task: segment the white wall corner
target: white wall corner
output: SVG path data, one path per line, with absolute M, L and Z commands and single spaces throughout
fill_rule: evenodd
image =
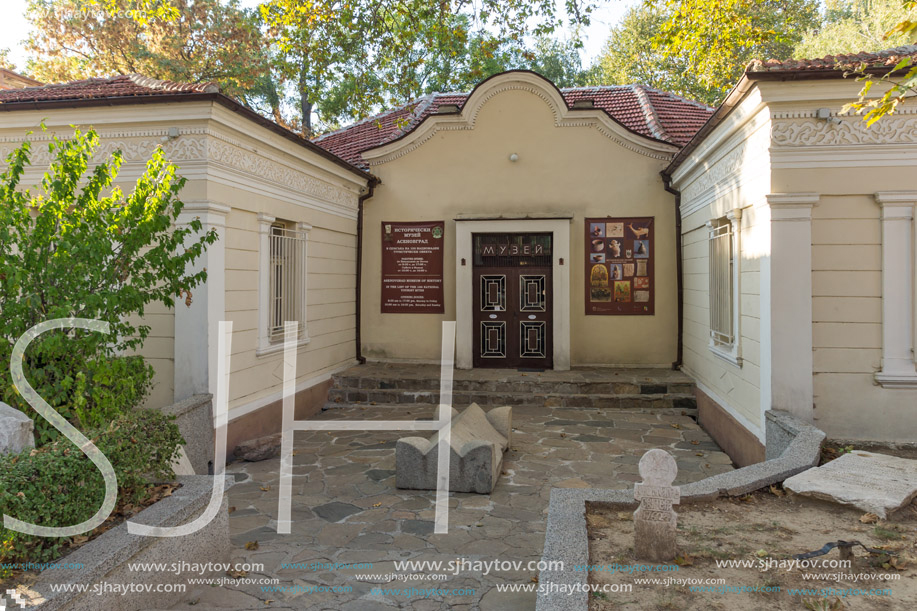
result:
M 225 319 L 225 251 L 226 216 L 230 211 L 230 207 L 216 202 L 208 201 L 191 201 L 186 203 L 176 223 L 179 227 L 186 226 L 196 218 L 201 221 L 203 233 L 214 229 L 219 237 L 187 271 L 207 270 L 207 281 L 192 293 L 190 306 L 186 305 L 185 297 L 176 298 L 174 333 L 174 400 L 179 401 L 200 393 L 216 393 L 217 338 L 219 322 Z M 192 234 L 191 240 L 201 234 Z
M 770 212 L 770 259 L 769 282 L 761 284 L 762 299 L 768 299 L 770 306 L 770 403 L 767 409 L 780 409 L 788 411 L 808 422 L 814 422 L 812 276 L 812 209 L 818 202 L 821 195 L 814 193 L 780 193 L 766 195 Z
M 875 199 L 881 210 L 882 268 L 882 367 L 875 377 L 876 381 L 885 388 L 917 388 L 917 367 L 915 367 L 914 339 L 915 319 L 915 287 L 914 208 L 917 203 L 917 192 L 880 192 L 875 194 Z

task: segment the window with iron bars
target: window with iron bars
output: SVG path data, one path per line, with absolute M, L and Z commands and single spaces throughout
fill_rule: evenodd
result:
M 732 347 L 736 342 L 735 321 L 735 288 L 734 284 L 735 248 L 733 225 L 728 218 L 724 217 L 711 222 L 709 228 L 709 264 L 710 334 L 714 346 Z
M 306 273 L 305 236 L 304 232 L 289 229 L 285 223 L 275 223 L 270 226 L 269 241 L 269 270 L 268 335 L 271 343 L 283 342 L 284 338 L 284 322 L 289 321 L 298 321 L 297 337 L 301 337 L 305 324 Z

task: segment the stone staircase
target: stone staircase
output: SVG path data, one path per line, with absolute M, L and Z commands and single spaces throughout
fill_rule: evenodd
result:
M 693 381 L 683 373 L 664 369 L 600 368 L 576 368 L 566 372 L 547 371 L 539 372 L 488 369 L 458 370 L 454 371 L 453 406 L 462 407 L 474 402 L 484 407 L 508 405 L 512 406 L 635 409 L 647 410 L 676 409 L 687 415 L 696 416 L 696 405 Z M 374 364 L 359 365 L 335 375 L 325 409 L 355 405 L 395 406 L 414 405 L 436 405 L 439 400 L 439 368 L 434 365 Z

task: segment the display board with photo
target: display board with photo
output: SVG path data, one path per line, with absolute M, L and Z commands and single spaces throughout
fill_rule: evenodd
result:
M 654 261 L 655 249 L 653 227 L 654 217 L 612 218 L 585 218 L 585 314 L 590 315 L 654 315 Z

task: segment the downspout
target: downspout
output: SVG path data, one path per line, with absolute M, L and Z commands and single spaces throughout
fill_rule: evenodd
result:
M 675 196 L 675 229 L 676 263 L 677 307 L 677 339 L 676 360 L 672 364 L 672 369 L 677 370 L 681 368 L 683 357 L 683 317 L 684 303 L 683 274 L 682 229 L 681 206 L 681 192 L 671 187 L 671 177 L 664 170 L 661 174 L 667 191 Z
M 362 353 L 361 329 L 362 327 L 362 281 L 363 237 L 364 202 L 373 196 L 375 187 L 381 182 L 378 178 L 372 177 L 368 183 L 366 193 L 360 196 L 358 202 L 357 231 L 356 292 L 355 327 L 356 358 L 359 364 L 366 364 L 366 359 Z

